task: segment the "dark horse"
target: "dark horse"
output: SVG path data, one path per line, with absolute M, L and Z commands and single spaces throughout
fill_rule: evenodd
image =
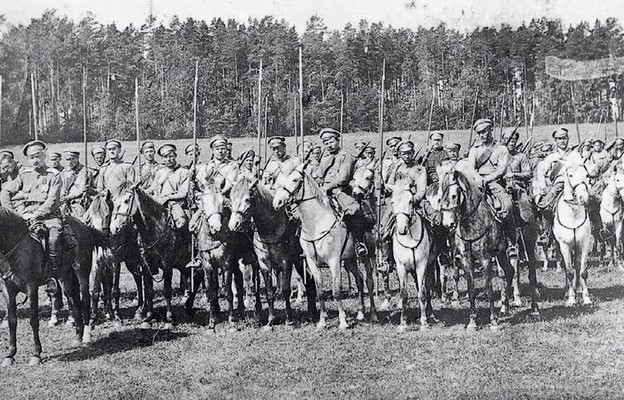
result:
M 285 210 L 275 210 L 272 205 L 273 195 L 268 188 L 256 180 L 252 182 L 248 177 L 243 177 L 232 187 L 231 194 L 232 211 L 229 221 L 229 228 L 234 231 L 244 231 L 246 226 L 245 222 L 253 218 L 255 229 L 253 235 L 253 245 L 267 290 L 267 299 L 269 314 L 266 328 L 270 329 L 275 319 L 274 303 L 275 299 L 275 288 L 272 282 L 272 271 L 281 281 L 281 289 L 286 307 L 286 325 L 292 324 L 292 310 L 290 302 L 292 269 L 293 265 L 301 277 L 304 277 L 309 315 L 314 318 L 317 314 L 316 301 L 316 288 L 313 278 L 304 271 L 302 256 L 302 250 L 297 232 L 297 227 L 289 218 Z
M 116 235 L 133 222 L 136 226 L 144 260 L 142 264 L 142 275 L 145 292 L 143 302 L 143 306 L 139 308 L 143 317 L 144 326 L 148 326 L 153 317 L 153 299 L 154 295 L 153 280 L 159 269 L 163 271 L 163 293 L 165 297 L 166 309 L 166 328 L 171 328 L 173 324 L 173 315 L 171 309 L 173 268 L 177 269 L 184 275 L 188 275 L 189 271 L 186 267 L 191 258 L 190 242 L 191 237 L 190 232 L 176 230 L 169 226 L 167 209 L 148 194 L 136 184 L 127 183 L 121 185 L 113 195 L 113 210 L 110 229 L 112 235 Z M 186 304 L 187 311 L 191 308 L 197 288 L 193 288 Z
M 490 327 L 494 330 L 498 328 L 498 324 L 492 282 L 494 271 L 492 260 L 496 256 L 505 276 L 505 289 L 501 291 L 504 309 L 508 309 L 514 271 L 506 257 L 507 241 L 504 233 L 502 224 L 496 220 L 494 211 L 485 199 L 485 195 L 476 185 L 473 178 L 465 173 L 470 168 L 460 168 L 459 162 L 456 167 L 452 167 L 447 171 L 439 170 L 442 218 L 443 225 L 450 229 L 454 229 L 456 250 L 460 257 L 466 276 L 470 306 L 470 320 L 466 328 L 471 330 L 476 329 L 476 294 L 474 281 L 475 263 L 479 263 L 483 268 L 486 274 L 486 285 L 490 308 Z

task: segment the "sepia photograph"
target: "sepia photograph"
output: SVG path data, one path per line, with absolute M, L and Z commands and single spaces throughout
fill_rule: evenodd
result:
M 624 2 L 620 0 L 314 0 L 35 0 L 23 2 L 0 1 L 0 399 L 146 399 L 623 399 L 624 395 L 624 128 L 621 124 L 624 92 Z

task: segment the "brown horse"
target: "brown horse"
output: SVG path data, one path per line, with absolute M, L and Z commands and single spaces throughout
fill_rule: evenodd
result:
M 159 203 L 136 184 L 125 183 L 121 185 L 112 196 L 113 208 L 110 229 L 112 235 L 119 234 L 133 222 L 136 226 L 139 240 L 141 246 L 140 255 L 143 260 L 142 269 L 143 286 L 145 290 L 143 306 L 138 309 L 143 317 L 143 327 L 149 327 L 153 317 L 154 277 L 160 268 L 163 273 L 163 292 L 166 304 L 165 329 L 172 329 L 174 320 L 171 306 L 172 292 L 172 280 L 173 268 L 178 269 L 183 275 L 188 275 L 190 271 L 186 267 L 191 258 L 191 252 L 190 248 L 191 236 L 187 230 L 176 230 L 169 225 L 169 217 L 166 207 Z M 187 310 L 191 307 L 197 290 L 196 286 L 192 290 L 186 305 Z
M 456 166 L 446 171 L 439 170 L 440 182 L 440 196 L 443 225 L 454 231 L 456 250 L 460 256 L 466 276 L 470 306 L 470 320 L 466 328 L 470 330 L 476 329 L 476 293 L 474 281 L 475 263 L 479 263 L 486 272 L 486 285 L 490 307 L 490 328 L 494 330 L 498 329 L 498 320 L 495 305 L 492 281 L 494 270 L 491 258 L 496 257 L 504 272 L 506 281 L 503 306 L 507 309 L 512 287 L 513 269 L 505 256 L 507 243 L 501 223 L 496 221 L 494 210 L 487 203 L 484 192 L 476 186 L 474 178 L 466 173 L 470 168 L 462 168 L 459 162 Z
M 300 256 L 302 251 L 297 232 L 297 227 L 289 218 L 285 210 L 276 210 L 272 207 L 273 195 L 268 188 L 256 180 L 252 181 L 246 177 L 242 177 L 233 187 L 231 193 L 232 212 L 228 225 L 232 231 L 243 231 L 247 220 L 253 219 L 255 229 L 253 235 L 253 245 L 267 290 L 267 299 L 269 314 L 266 328 L 270 329 L 275 319 L 274 305 L 275 297 L 275 288 L 272 282 L 273 271 L 281 281 L 281 291 L 286 304 L 286 325 L 292 325 L 292 309 L 290 303 L 292 268 L 295 267 L 300 276 L 304 277 L 308 306 L 308 315 L 315 316 L 317 312 L 316 305 L 316 288 L 313 278 L 304 271 L 303 262 Z

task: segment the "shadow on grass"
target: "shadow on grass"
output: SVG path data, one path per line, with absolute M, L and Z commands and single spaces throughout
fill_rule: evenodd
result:
M 117 332 L 112 332 L 107 336 L 97 340 L 92 345 L 77 348 L 68 353 L 53 356 L 50 358 L 59 361 L 80 361 L 94 359 L 106 355 L 123 352 L 134 349 L 150 347 L 156 343 L 163 342 L 171 342 L 188 336 L 189 333 L 166 330 L 140 329 L 136 328 Z

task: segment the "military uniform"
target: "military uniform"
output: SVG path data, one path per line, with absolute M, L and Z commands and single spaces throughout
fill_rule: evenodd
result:
M 339 205 L 344 212 L 349 215 L 354 215 L 359 208 L 359 204 L 349 195 L 349 184 L 353 173 L 354 161 L 353 156 L 343 150 L 339 150 L 336 154 L 332 154 L 326 153 L 320 162 L 316 170 L 312 172 L 312 176 L 322 188 L 322 189 L 336 198 Z
M 152 160 L 153 161 L 146 161 L 141 164 L 141 176 L 142 182 L 141 187 L 147 188 L 151 186 L 153 182 L 157 172 L 162 166 L 156 161 Z
M 62 231 L 62 225 L 60 217 L 60 202 L 61 180 L 60 173 L 55 169 L 49 168 L 44 164 L 39 168 L 23 168 L 20 174 L 12 181 L 5 184 L 0 193 L 0 204 L 7 209 L 15 212 L 24 218 L 30 220 L 38 220 L 44 223 L 49 232 L 48 240 L 50 252 L 50 260 L 53 268 L 58 268 L 60 264 L 60 238 Z M 46 145 L 39 141 L 31 141 L 24 148 L 24 155 L 28 156 L 30 151 L 45 151 Z
M 487 188 L 494 198 L 499 201 L 498 210 L 499 216 L 502 220 L 508 215 L 512 208 L 512 201 L 510 196 L 502 185 L 502 180 L 505 175 L 509 161 L 510 155 L 507 147 L 493 140 L 489 144 L 479 143 L 473 146 L 470 150 L 468 156 L 468 163 L 487 183 Z M 487 125 L 491 130 L 491 121 L 487 120 L 479 120 L 475 122 L 475 132 L 481 132 Z
M 152 185 L 145 190 L 154 196 L 159 203 L 166 205 L 168 209 L 176 229 L 181 229 L 188 223 L 188 216 L 185 210 L 185 204 L 189 191 L 190 178 L 188 169 L 184 168 L 179 163 L 172 167 L 163 167 L 157 170 Z
M 113 193 L 118 190 L 120 186 L 128 182 L 132 183 L 136 182 L 136 173 L 132 164 L 119 160 L 115 161 L 111 160 L 101 167 L 101 168 L 96 181 L 96 190 L 98 191 L 107 190 Z
M 286 154 L 280 159 L 274 158 L 269 161 L 264 170 L 262 174 L 262 177 L 264 184 L 270 187 L 274 184 L 275 180 L 282 172 L 284 164 L 293 158 L 290 155 Z
M 66 168 L 61 174 L 62 190 L 61 201 L 67 204 L 69 213 L 77 217 L 81 217 L 85 211 L 85 200 L 84 196 L 87 192 L 92 180 L 92 177 L 89 171 L 81 164 L 77 164 L 74 168 Z
M 16 162 L 12 172 L 0 175 L 0 189 L 5 184 L 14 180 L 19 176 L 24 168 L 20 163 Z

